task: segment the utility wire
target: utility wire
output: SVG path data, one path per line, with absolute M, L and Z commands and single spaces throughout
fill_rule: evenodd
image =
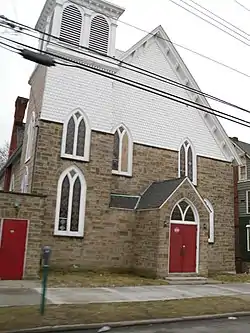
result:
M 16 54 L 20 53 L 16 51 L 20 51 L 20 49 L 10 45 L 6 43 L 0 41 L 0 47 L 14 53 L 18 53 Z
M 247 40 L 248 41 L 250 41 L 250 39 L 243 35 L 237 31 L 236 31 L 230 27 L 229 27 L 225 24 L 221 22 L 213 17 L 214 16 L 218 16 L 212 12 L 208 10 L 204 7 L 191 0 L 190 1 L 198 6 L 199 6 L 204 10 L 212 14 L 213 16 L 207 14 L 205 13 L 201 10 L 183 0 L 180 0 L 180 1 L 193 9 L 194 9 L 203 15 L 209 18 L 213 21 L 220 24 L 221 25 L 227 29 L 238 35 L 243 38 Z M 231 23 L 219 17 L 222 20 L 226 22 L 227 22 L 227 24 L 231 25 Z M 203 18 L 202 17 L 197 15 L 194 13 L 197 16 L 203 20 Z M 225 33 L 229 33 L 228 32 L 222 29 Z M 210 25 L 212 23 L 208 21 L 207 21 Z M 220 28 L 216 26 L 216 27 L 220 29 Z M 247 34 L 243 31 L 243 33 Z
M 226 20 L 212 11 L 208 9 L 196 2 L 192 0 L 189 0 L 189 2 L 191 2 L 197 6 L 208 12 L 214 16 L 218 18 L 222 21 L 226 23 L 236 29 L 250 37 L 250 34 L 246 32 L 237 26 Z
M 180 83 L 158 74 L 140 67 L 131 64 L 109 56 L 105 55 L 105 57 L 110 59 L 112 61 L 106 60 L 106 62 L 111 64 L 115 64 L 114 60 L 119 62 L 119 64 L 121 67 L 126 69 L 154 79 L 177 87 L 186 91 L 189 91 L 202 96 L 209 98 L 213 100 L 235 108 L 245 112 L 250 112 L 250 111 L 235 104 L 226 101 L 212 95 L 208 94 L 196 89 Z M 103 54 L 95 51 L 95 53 L 101 56 L 102 54 L 102 59 L 94 55 L 91 55 L 88 53 L 68 47 L 65 45 L 61 45 L 50 40 L 49 43 L 60 47 L 66 49 L 70 50 L 82 55 L 90 56 L 95 59 L 99 60 L 103 60 Z M 39 40 L 44 40 L 44 38 L 42 37 L 35 36 L 31 34 L 27 33 L 22 30 L 19 32 L 29 36 L 35 38 Z M 51 37 L 56 39 L 60 41 L 60 38 L 54 36 L 50 34 L 47 34 Z M 86 50 L 91 51 L 88 47 L 82 47 Z M 67 44 L 72 44 L 70 43 L 64 43 Z
M 157 36 L 157 38 L 168 42 L 173 45 L 177 46 L 183 49 L 196 55 L 219 65 L 223 67 L 233 71 L 246 77 L 250 78 L 250 74 L 245 73 L 237 69 L 217 60 L 198 52 L 180 44 L 173 42 L 170 40 L 166 38 L 160 37 L 162 36 Z M 34 29 L 28 26 L 14 21 L 2 16 L 2 20 L 3 19 L 7 20 L 10 23 L 19 25 L 23 28 L 34 31 L 38 32 L 46 36 L 46 35 L 50 35 L 42 31 Z M 149 35 L 156 36 L 153 33 L 128 23 L 120 20 L 117 20 L 117 21 L 135 29 L 141 32 L 147 33 Z M 0 18 L 1 20 L 1 16 L 0 14 Z
M 236 0 L 234 0 L 235 2 L 243 8 L 248 11 L 250 11 L 250 9 L 245 6 Z
M 223 29 L 214 24 L 210 21 L 204 18 L 185 7 L 180 4 L 177 3 L 173 0 L 168 0 L 177 6 L 181 8 L 195 16 L 199 18 L 205 22 L 213 26 L 223 32 L 227 34 L 235 39 L 248 46 L 250 46 L 247 42 L 244 41 Z M 195 8 L 195 7 L 189 4 L 182 0 L 180 0 L 180 1 L 193 8 Z M 203 13 L 203 15 L 207 16 L 209 15 L 207 15 Z M 195 10 L 199 11 L 198 9 Z
M 67 63 L 56 62 L 57 64 L 69 67 L 79 68 L 86 71 L 97 74 L 99 75 L 127 85 L 150 93 L 158 96 L 163 97 L 183 105 L 193 107 L 193 108 L 222 118 L 233 122 L 250 128 L 250 122 L 240 118 L 229 115 L 225 113 L 209 107 L 201 105 L 181 97 L 174 95 L 138 82 L 125 78 L 118 77 L 112 73 L 104 72 L 98 69 L 89 67 L 83 64 L 80 65 L 78 61 L 70 60 L 62 56 L 56 55 L 50 52 L 44 51 L 43 54 L 49 55 L 64 61 Z M 26 46 L 18 42 L 14 42 L 19 45 Z M 38 49 L 31 47 L 29 48 L 39 51 Z M 1 37 L 7 40 L 9 38 Z

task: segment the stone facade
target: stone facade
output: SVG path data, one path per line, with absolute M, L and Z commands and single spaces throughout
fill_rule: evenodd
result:
M 29 221 L 28 238 L 25 261 L 25 265 L 24 278 L 37 278 L 40 266 L 39 267 L 40 260 L 42 241 L 41 235 L 44 218 L 44 197 L 35 195 L 25 194 L 20 194 L 8 192 L 4 192 L 0 191 L 0 222 L 2 218 L 7 219 L 24 219 Z M 19 209 L 15 208 L 15 206 L 18 202 L 19 206 Z
M 62 133 L 62 124 L 40 121 L 34 176 L 32 180 L 33 193 L 38 194 L 42 193 L 47 196 L 45 205 L 44 224 L 42 231 L 42 242 L 53 247 L 53 253 L 52 264 L 59 267 L 75 264 L 87 268 L 99 267 L 127 269 L 133 269 L 137 271 L 146 271 L 154 275 L 166 275 L 168 271 L 168 228 L 163 229 L 163 221 L 166 217 L 170 218 L 169 211 L 180 197 L 184 196 L 191 200 L 196 207 L 200 215 L 200 238 L 201 244 L 200 273 L 205 274 L 210 270 L 221 270 L 230 271 L 234 270 L 234 232 L 233 199 L 233 169 L 229 163 L 206 158 L 198 157 L 198 184 L 197 189 L 203 198 L 208 198 L 214 206 L 215 214 L 215 243 L 207 245 L 207 231 L 202 227 L 208 223 L 208 216 L 198 199 L 194 195 L 191 189 L 185 188 L 172 199 L 161 211 L 157 210 L 133 212 L 114 209 L 109 209 L 110 193 L 127 193 L 137 195 L 143 192 L 152 181 L 176 178 L 177 174 L 178 156 L 177 152 L 134 144 L 133 167 L 133 177 L 124 177 L 113 175 L 111 170 L 112 158 L 113 136 L 108 134 L 93 131 L 91 139 L 91 157 L 88 163 L 60 158 L 60 152 Z M 53 236 L 57 190 L 57 184 L 60 174 L 70 165 L 77 165 L 84 175 L 87 185 L 87 196 L 85 220 L 85 234 L 83 239 L 67 237 Z

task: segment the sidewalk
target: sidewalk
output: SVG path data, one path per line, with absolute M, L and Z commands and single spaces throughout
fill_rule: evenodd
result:
M 49 288 L 47 291 L 47 304 L 79 304 L 98 303 L 121 302 L 153 301 L 160 300 L 167 300 L 213 296 L 233 296 L 248 295 L 250 298 L 250 284 L 237 284 L 187 285 L 189 286 L 181 285 L 151 286 L 137 287 L 93 288 Z M 39 282 L 27 281 L 0 281 L 0 306 L 12 306 L 35 305 L 40 303 L 41 289 Z

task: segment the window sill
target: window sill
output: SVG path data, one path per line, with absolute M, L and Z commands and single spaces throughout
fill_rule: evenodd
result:
M 132 178 L 132 173 L 128 173 L 120 172 L 112 170 L 112 175 L 125 177 Z
M 66 159 L 78 161 L 85 162 L 89 162 L 89 157 L 73 156 L 74 155 L 61 154 L 61 156 L 60 157 L 64 159 Z
M 83 236 L 83 233 L 79 233 L 63 232 L 54 232 L 53 235 L 55 236 L 62 237 L 77 238 L 83 238 L 84 234 Z

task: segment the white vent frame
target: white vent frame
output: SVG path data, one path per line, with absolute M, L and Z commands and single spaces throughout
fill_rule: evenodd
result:
M 73 3 L 68 3 L 63 7 L 62 11 L 59 29 L 59 36 L 60 42 L 64 43 L 68 43 L 72 44 L 76 46 L 80 46 L 82 43 L 82 38 L 84 23 L 84 13 L 82 9 L 80 7 Z M 64 35 L 62 37 L 63 19 L 64 12 L 70 7 L 74 8 L 75 12 L 73 15 L 78 12 L 80 14 L 78 17 L 79 20 L 76 23 L 76 16 L 74 16 L 74 20 L 71 21 L 72 23 L 67 22 L 72 16 L 72 12 L 71 14 L 70 12 L 66 18 L 66 24 Z M 78 31 L 75 30 L 76 27 L 78 27 Z
M 103 15 L 98 13 L 94 13 L 96 14 L 92 15 L 90 20 L 89 35 L 88 47 L 90 51 L 100 53 L 105 55 L 109 54 L 111 38 L 111 25 L 109 19 Z M 93 21 L 97 19 L 97 18 L 105 20 L 107 24 L 107 27 L 108 31 L 106 31 L 106 36 L 103 32 L 103 26 L 98 24 L 98 21 L 97 24 L 97 31 L 96 28 L 92 30 L 92 25 Z M 100 38 L 102 39 L 103 37 L 107 38 L 106 42 L 101 44 L 100 42 Z M 101 32 L 101 36 L 96 39 L 98 31 L 99 32 Z

